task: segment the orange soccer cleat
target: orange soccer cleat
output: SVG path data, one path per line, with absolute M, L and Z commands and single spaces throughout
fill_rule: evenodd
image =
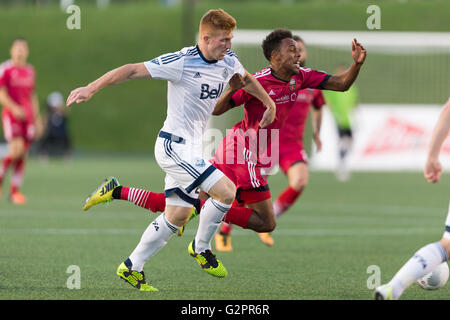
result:
M 217 251 L 226 252 L 232 251 L 231 239 L 231 235 L 230 234 L 218 233 L 215 236 L 215 243 L 216 249 Z
M 27 201 L 25 196 L 21 193 L 19 192 L 15 192 L 10 195 L 10 199 L 14 204 L 21 205 L 26 204 Z
M 258 235 L 263 243 L 269 246 L 273 246 L 274 245 L 274 241 L 270 233 L 266 232 L 262 232 L 264 233 L 258 233 Z

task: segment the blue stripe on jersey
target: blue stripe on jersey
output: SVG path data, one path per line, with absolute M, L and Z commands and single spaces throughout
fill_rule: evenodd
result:
M 197 47 L 194 47 L 194 48 L 187 50 L 186 55 L 194 55 L 198 54 L 198 50 Z
M 163 64 L 167 64 L 178 60 L 182 58 L 182 56 L 178 56 L 180 57 L 177 57 L 163 61 Z
M 238 58 L 238 57 L 235 53 L 228 49 L 227 48 L 226 54 L 230 56 Z
M 166 60 L 171 58 L 176 57 L 179 55 L 177 54 L 167 54 L 163 56 L 162 55 L 161 60 Z
M 198 54 L 198 49 L 195 47 L 190 49 L 185 53 L 180 52 L 176 54 L 168 54 L 163 57 L 161 57 L 161 60 L 163 64 L 167 64 L 176 61 L 185 56 L 193 56 L 197 54 Z

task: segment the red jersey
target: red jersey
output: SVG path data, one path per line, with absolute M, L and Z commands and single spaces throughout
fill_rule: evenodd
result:
M 27 65 L 20 67 L 14 66 L 9 60 L 0 66 L 0 87 L 3 86 L 7 88 L 8 95 L 26 111 L 26 122 L 32 123 L 34 120 L 34 113 L 32 103 L 32 96 L 35 86 L 35 73 L 34 69 L 31 65 Z M 14 118 L 13 116 L 7 108 L 3 107 L 2 114 L 3 116 L 7 116 Z
M 297 99 L 281 129 L 279 138 L 280 144 L 280 148 L 282 148 L 284 142 L 296 142 L 303 145 L 303 136 L 306 122 L 310 107 L 311 106 L 318 109 L 322 107 L 325 103 L 325 101 L 321 90 L 315 89 L 303 89 L 298 94 Z
M 300 68 L 300 72 L 292 77 L 289 82 L 276 78 L 272 73 L 270 68 L 266 68 L 253 75 L 266 91 L 276 104 L 276 117 L 273 123 L 266 127 L 265 130 L 260 130 L 259 123 L 266 109 L 262 102 L 242 89 L 237 91 L 232 98 L 235 106 L 244 104 L 245 115 L 244 120 L 236 124 L 228 133 L 216 152 L 214 159 L 214 163 L 237 164 L 249 162 L 265 166 L 272 162 L 272 156 L 271 143 L 272 139 L 278 139 L 278 130 L 272 129 L 280 129 L 288 116 L 296 101 L 301 90 L 307 88 L 317 88 L 322 89 L 321 85 L 327 81 L 330 75 L 307 68 Z

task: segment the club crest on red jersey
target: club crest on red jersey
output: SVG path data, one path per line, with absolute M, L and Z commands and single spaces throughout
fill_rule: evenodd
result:
M 295 91 L 296 87 L 297 84 L 295 79 L 293 78 L 292 77 L 289 83 L 289 87 L 291 91 Z

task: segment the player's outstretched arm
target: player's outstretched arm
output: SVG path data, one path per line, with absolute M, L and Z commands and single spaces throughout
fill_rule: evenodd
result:
M 89 85 L 75 89 L 70 93 L 67 99 L 66 104 L 68 107 L 74 103 L 78 103 L 88 101 L 95 93 L 99 91 L 105 87 L 109 86 L 133 79 L 144 78 L 152 78 L 149 72 L 143 63 L 137 63 L 135 64 L 127 64 L 118 68 L 112 70 L 108 72 L 96 80 L 90 83 Z
M 263 128 L 271 124 L 275 120 L 276 110 L 276 105 L 275 103 L 262 86 L 252 75 L 245 71 L 244 79 L 245 85 L 243 89 L 261 101 L 267 108 L 260 122 L 260 127 Z
M 352 57 L 354 61 L 350 68 L 338 75 L 334 75 L 330 77 L 323 87 L 325 89 L 337 91 L 347 91 L 356 79 L 358 75 L 360 69 L 366 58 L 367 53 L 364 47 L 355 39 L 353 39 L 352 46 Z
M 434 128 L 430 144 L 428 150 L 427 158 L 424 170 L 424 175 L 427 181 L 431 183 L 439 182 L 442 171 L 442 167 L 439 159 L 439 155 L 442 145 L 449 133 L 450 127 L 450 98 L 443 108 L 441 112 L 438 120 Z

